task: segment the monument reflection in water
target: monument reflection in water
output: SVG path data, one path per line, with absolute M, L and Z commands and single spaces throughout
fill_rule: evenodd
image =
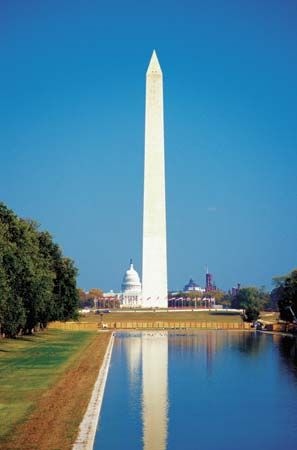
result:
M 142 344 L 142 409 L 143 431 L 143 446 L 144 450 L 165 450 L 167 441 L 168 401 L 168 336 L 167 332 L 153 334 L 145 333 L 141 336 Z
M 271 450 L 296 450 L 297 412 L 297 364 L 296 339 L 255 333 L 216 331 L 204 331 L 189 333 L 160 331 L 117 333 L 94 448 L 99 450 L 183 450 L 249 450 L 252 444 Z
M 142 387 L 141 394 L 141 415 L 143 427 L 143 450 L 165 450 L 167 439 L 168 403 L 168 333 L 165 331 L 161 333 L 144 333 L 124 339 L 124 346 L 126 354 L 130 377 L 130 389 L 132 392 L 136 388 L 135 384 L 140 383 Z

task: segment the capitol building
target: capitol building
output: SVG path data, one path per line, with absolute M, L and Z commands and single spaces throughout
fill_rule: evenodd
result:
M 141 290 L 141 284 L 139 276 L 137 272 L 133 267 L 132 258 L 130 261 L 129 269 L 125 273 L 122 284 L 121 291 L 122 289 L 121 300 L 121 307 L 129 308 L 142 307 Z

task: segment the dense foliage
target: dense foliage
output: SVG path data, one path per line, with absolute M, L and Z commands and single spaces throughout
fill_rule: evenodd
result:
M 79 307 L 82 308 L 93 308 L 95 305 L 95 299 L 102 299 L 103 297 L 103 292 L 101 289 L 97 288 L 92 288 L 87 292 L 80 288 L 77 289 L 78 292 L 79 300 Z
M 259 289 L 255 287 L 248 287 L 239 289 L 239 290 L 232 300 L 232 307 L 238 309 L 244 309 L 244 318 L 249 322 L 251 322 L 258 319 L 261 310 L 265 309 L 269 304 L 269 294 L 264 291 L 263 289 Z
M 72 260 L 63 256 L 60 247 L 54 243 L 50 234 L 39 230 L 35 222 L 19 218 L 15 213 L 7 208 L 4 204 L 0 202 L 0 333 L 12 338 L 21 333 L 30 335 L 35 327 L 45 327 L 50 320 L 66 320 L 75 316 L 78 304 L 78 296 L 76 288 L 76 279 L 77 271 Z
M 292 322 L 297 322 L 297 268 L 288 275 L 284 277 L 279 277 L 275 279 L 277 286 L 272 292 L 273 297 L 278 303 L 280 314 L 280 318 L 287 321 Z

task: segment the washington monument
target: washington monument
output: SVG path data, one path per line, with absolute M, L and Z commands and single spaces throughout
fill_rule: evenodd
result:
M 164 147 L 163 91 L 163 80 L 162 71 L 155 51 L 154 50 L 146 74 L 146 95 L 145 118 L 145 150 L 144 173 L 144 199 L 143 222 L 143 246 L 142 279 L 143 284 L 142 295 L 142 307 L 163 307 L 167 308 L 167 256 L 166 233 L 165 176 Z

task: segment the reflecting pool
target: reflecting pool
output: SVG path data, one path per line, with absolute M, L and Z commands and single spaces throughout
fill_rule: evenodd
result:
M 253 447 L 272 450 L 297 450 L 297 360 L 296 339 L 253 332 L 218 331 L 176 332 L 126 332 L 116 334 L 114 346 L 94 448 L 102 450 L 249 450 Z

